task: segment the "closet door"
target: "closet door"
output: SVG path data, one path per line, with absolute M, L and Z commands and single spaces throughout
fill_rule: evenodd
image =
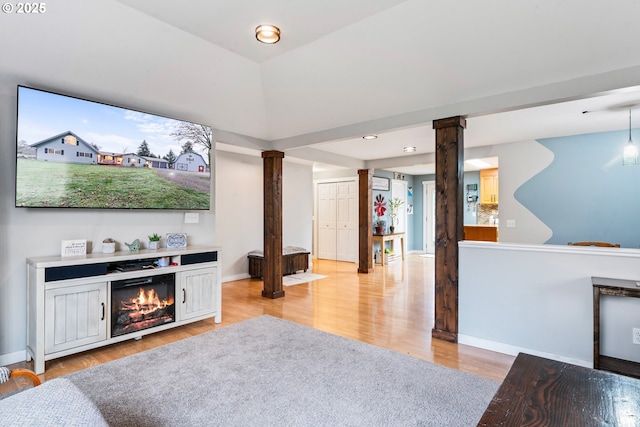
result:
M 336 199 L 337 183 L 322 183 L 318 185 L 318 258 L 323 259 L 337 260 L 336 231 L 337 197 Z
M 337 260 L 354 262 L 357 260 L 358 242 L 358 203 L 357 186 L 355 181 L 350 181 L 346 182 L 337 182 Z

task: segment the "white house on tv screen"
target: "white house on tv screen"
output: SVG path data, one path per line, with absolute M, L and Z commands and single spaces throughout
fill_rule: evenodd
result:
M 138 167 L 144 167 L 156 169 L 167 169 L 171 167 L 168 160 L 154 157 L 143 156 L 133 153 L 127 153 L 119 154 L 100 151 L 71 131 L 67 131 L 31 145 L 36 149 L 36 160 L 68 163 L 93 164 Z M 189 152 L 179 155 L 174 164 L 174 169 L 189 172 L 207 172 L 207 163 L 200 154 Z

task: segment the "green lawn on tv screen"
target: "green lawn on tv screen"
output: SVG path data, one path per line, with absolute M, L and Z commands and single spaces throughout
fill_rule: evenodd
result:
M 16 178 L 16 206 L 43 207 L 72 207 L 130 209 L 210 209 L 209 175 L 176 171 L 166 171 L 161 175 L 154 169 L 146 168 L 77 164 L 18 159 Z

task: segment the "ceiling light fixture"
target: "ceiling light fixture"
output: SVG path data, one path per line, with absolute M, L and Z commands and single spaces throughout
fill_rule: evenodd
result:
M 277 43 L 280 39 L 280 29 L 273 25 L 260 25 L 255 29 L 256 39 L 259 41 L 266 44 L 273 44 Z
M 378 136 L 374 134 L 368 134 L 370 135 L 366 135 L 362 137 L 363 139 L 368 140 L 373 140 L 378 138 Z
M 416 147 L 414 146 L 405 146 L 404 148 L 404 152 L 411 153 L 416 151 Z
M 631 136 L 631 108 L 629 111 L 629 138 L 628 142 L 623 151 L 623 165 L 638 165 L 638 148 L 634 143 Z

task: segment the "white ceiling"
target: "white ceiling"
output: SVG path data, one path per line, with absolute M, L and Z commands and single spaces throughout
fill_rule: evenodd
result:
M 142 0 L 118 0 L 119 2 L 253 61 L 260 63 L 294 49 L 302 47 L 328 34 L 403 2 L 405 0 L 391 0 L 303 1 L 280 0 L 270 1 L 240 0 L 191 0 L 181 6 L 172 1 Z M 273 24 L 281 29 L 281 43 L 268 46 L 257 42 L 255 38 L 255 28 L 262 24 Z
M 270 0 L 193 0 L 181 4 L 166 0 L 116 0 L 138 12 L 240 56 L 260 72 L 262 91 L 255 100 L 264 106 L 266 126 L 261 132 L 241 123 L 221 128 L 267 141 L 267 145 L 313 161 L 313 153 L 322 154 L 322 163 L 330 163 L 330 158 L 365 161 L 395 159 L 393 169 L 407 173 L 428 173 L 433 167 L 423 162 L 424 154 L 435 151 L 431 120 L 456 115 L 468 115 L 465 148 L 550 137 L 627 128 L 629 107 L 640 104 L 638 51 L 640 4 L 637 0 L 614 0 L 610 2 L 585 2 L 577 0 L 512 2 L 504 0 L 471 1 L 381 0 Z M 256 42 L 254 35 L 256 25 L 269 23 L 281 27 L 282 41 L 273 47 Z M 371 142 L 360 139 L 365 133 L 376 133 L 379 138 Z M 416 153 L 403 153 L 403 146 L 416 146 Z
M 633 113 L 640 105 L 640 87 L 634 87 L 614 93 L 582 99 L 511 111 L 467 118 L 467 127 L 464 134 L 464 146 L 468 148 L 554 137 L 626 129 L 629 125 L 629 110 L 632 109 L 632 128 L 640 127 L 640 110 L 636 111 L 637 118 Z M 367 160 L 375 160 L 402 157 L 415 157 L 420 154 L 435 152 L 435 132 L 430 123 L 425 125 L 379 133 L 376 140 L 365 140 L 360 137 L 345 140 L 324 142 L 312 145 L 316 148 L 345 156 Z M 434 165 L 430 163 L 395 167 L 396 171 L 416 175 L 434 173 Z M 416 147 L 415 153 L 406 153 L 402 150 L 407 146 Z M 497 167 L 497 159 L 493 158 L 488 161 L 487 167 Z M 476 170 L 472 165 L 467 165 L 467 170 Z

